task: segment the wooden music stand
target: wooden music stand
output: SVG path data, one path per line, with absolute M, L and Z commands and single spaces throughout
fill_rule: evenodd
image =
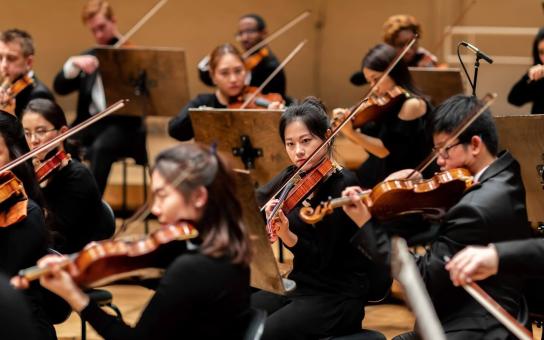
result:
M 528 216 L 532 224 L 536 227 L 544 224 L 544 138 L 543 134 L 544 128 L 544 115 L 525 115 L 521 116 L 494 116 L 498 131 L 500 148 L 509 150 L 521 165 L 521 169 L 522 177 L 526 192 L 526 201 Z
M 426 95 L 430 96 L 432 105 L 437 106 L 450 97 L 457 94 L 464 93 L 464 87 L 461 72 L 461 70 L 457 68 L 434 68 L 414 67 L 410 67 L 409 70 L 412 77 L 417 88 L 421 90 Z
M 283 144 L 278 134 L 278 127 L 281 110 L 236 110 L 203 108 L 201 109 L 190 109 L 189 113 L 193 128 L 195 141 L 207 144 L 217 143 L 217 147 L 221 154 L 228 158 L 233 168 L 250 169 L 251 176 L 260 186 L 266 183 L 290 164 Z
M 129 98 L 130 100 L 125 107 L 117 113 L 122 115 L 153 116 L 175 116 L 179 110 L 189 99 L 188 81 L 187 77 L 185 53 L 183 49 L 169 48 L 147 48 L 135 47 L 123 48 L 101 47 L 96 49 L 96 55 L 100 64 L 100 72 L 106 96 L 107 103 L 114 102 L 121 98 Z M 135 100 L 138 96 L 142 100 Z
M 247 170 L 235 170 L 237 190 L 237 196 L 242 204 L 243 214 L 243 222 L 249 233 L 249 237 L 252 245 L 253 257 L 250 265 L 251 269 L 251 286 L 260 289 L 282 295 L 294 289 L 294 282 L 290 280 L 286 280 L 285 285 L 279 271 L 278 266 L 266 233 L 265 223 L 260 213 L 255 197 L 255 193 L 253 184 L 253 180 Z

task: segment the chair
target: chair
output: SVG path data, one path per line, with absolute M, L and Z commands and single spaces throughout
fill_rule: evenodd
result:
M 108 307 L 114 311 L 118 319 L 122 321 L 122 316 L 121 312 L 117 306 L 112 303 L 113 298 L 112 293 L 108 291 L 103 289 L 90 289 L 84 292 L 90 297 L 88 298 L 98 304 L 98 306 L 103 307 Z M 86 340 L 86 322 L 80 315 L 81 323 L 81 339 Z
M 266 312 L 262 310 L 254 308 L 250 308 L 250 318 L 248 328 L 244 337 L 244 340 L 259 340 L 263 333 L 266 320 L 267 316 Z
M 143 198 L 142 204 L 147 201 L 147 174 L 149 170 L 149 165 L 146 157 L 141 159 L 125 157 L 118 160 L 122 163 L 122 199 L 121 212 L 126 215 L 128 211 L 127 205 L 128 199 L 128 180 L 127 182 L 128 174 L 128 167 L 130 160 L 133 160 L 136 165 L 142 166 Z M 148 224 L 147 220 L 144 220 L 144 225 L 145 233 L 148 234 Z

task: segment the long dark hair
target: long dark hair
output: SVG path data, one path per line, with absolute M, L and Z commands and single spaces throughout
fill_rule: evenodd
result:
M 385 43 L 381 43 L 371 48 L 363 59 L 362 66 L 363 68 L 367 68 L 379 72 L 384 72 L 397 55 L 397 50 L 393 47 Z M 400 60 L 398 64 L 392 69 L 389 75 L 395 82 L 397 85 L 402 87 L 415 95 L 422 96 L 421 92 L 414 84 L 408 68 L 403 60 Z
M 25 138 L 22 126 L 16 117 L 4 111 L 0 110 L 0 135 L 4 140 L 9 152 L 9 157 L 11 161 L 29 152 L 29 148 Z M 12 169 L 15 176 L 21 180 L 28 196 L 30 198 L 43 208 L 44 204 L 44 201 L 42 193 L 39 187 L 31 160 L 29 160 Z
M 544 40 L 544 27 L 543 27 L 541 28 L 540 28 L 537 34 L 534 39 L 533 44 L 532 50 L 533 60 L 533 64 L 536 65 L 542 64 L 542 62 L 540 59 L 538 48 L 539 43 L 543 40 Z
M 156 157 L 153 171 L 157 171 L 169 183 L 174 183 L 183 172 L 183 178 L 176 188 L 186 199 L 190 199 L 190 194 L 199 187 L 203 186 L 207 189 L 208 197 L 201 220 L 195 222 L 202 239 L 201 252 L 206 255 L 214 257 L 227 256 L 234 263 L 248 265 L 250 261 L 251 250 L 245 229 L 242 223 L 242 207 L 236 196 L 235 184 L 232 174 L 221 157 L 207 147 L 199 144 L 182 144 L 163 151 Z
M 52 124 L 56 130 L 68 125 L 63 109 L 58 104 L 53 101 L 49 99 L 37 98 L 30 101 L 24 109 L 21 118 L 22 119 L 26 113 L 31 112 L 36 113 L 40 115 L 46 120 Z

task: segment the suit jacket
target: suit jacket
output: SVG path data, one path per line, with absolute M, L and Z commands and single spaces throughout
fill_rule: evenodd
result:
M 519 163 L 508 153 L 504 152 L 484 171 L 479 182 L 468 189 L 460 201 L 447 212 L 440 224 L 438 234 L 425 255 L 418 258 L 417 263 L 419 270 L 438 315 L 446 332 L 471 329 L 485 330 L 500 327 L 497 320 L 489 315 L 486 310 L 461 288 L 453 286 L 448 273 L 444 268 L 445 263 L 444 256 L 450 257 L 468 245 L 475 244 L 485 245 L 502 241 L 526 238 L 531 235 L 525 205 L 525 191 L 521 178 Z M 377 221 L 371 219 L 352 240 L 363 247 L 367 255 L 377 260 L 390 262 L 390 247 L 389 232 L 400 227 L 394 223 L 380 225 Z M 510 277 L 493 277 L 481 282 L 481 286 L 507 310 L 515 316 L 526 308 L 522 297 L 520 280 Z M 504 328 L 500 338 L 508 338 L 508 332 Z
M 61 69 L 55 77 L 53 84 L 53 88 L 55 92 L 61 95 L 66 95 L 78 90 L 78 95 L 76 117 L 73 125 L 80 123 L 90 117 L 89 108 L 92 101 L 92 90 L 98 74 L 98 70 L 91 74 L 87 74 L 83 72 L 80 72 L 79 76 L 72 79 L 67 79 L 64 75 L 63 69 Z M 95 56 L 96 52 L 92 49 L 82 52 L 81 55 L 91 55 Z
M 534 239 L 513 241 L 496 243 L 495 245 L 499 258 L 499 273 L 506 275 L 522 275 L 528 277 L 544 277 L 544 239 L 540 238 Z
M 33 83 L 25 88 L 15 96 L 15 114 L 20 120 L 22 112 L 27 105 L 32 99 L 41 98 L 49 99 L 54 101 L 55 100 L 53 95 L 49 88 L 35 76 L 33 76 Z

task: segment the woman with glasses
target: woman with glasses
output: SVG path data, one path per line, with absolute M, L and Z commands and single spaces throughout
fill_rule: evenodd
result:
M 189 102 L 181 111 L 177 116 L 170 120 L 168 128 L 170 136 L 181 141 L 189 140 L 194 137 L 193 127 L 189 117 L 189 109 L 202 107 L 221 108 L 226 108 L 234 102 L 238 102 L 246 89 L 245 78 L 246 80 L 247 71 L 244 61 L 238 50 L 232 45 L 228 44 L 224 44 L 215 48 L 210 55 L 209 66 L 209 72 L 214 84 L 216 88 L 214 93 L 200 94 Z M 275 101 L 268 103 L 268 109 L 280 108 L 282 103 Z
M 68 158 L 58 163 L 60 164 L 46 178 L 42 179 L 41 184 L 46 203 L 46 207 L 53 232 L 53 248 L 62 253 L 69 254 L 80 250 L 91 241 L 105 238 L 111 235 L 114 229 L 111 216 L 104 208 L 96 182 L 89 169 L 79 162 Z M 46 143 L 68 129 L 66 119 L 62 108 L 53 101 L 46 99 L 36 99 L 29 102 L 23 112 L 21 120 L 27 142 L 30 148 L 34 149 Z M 34 161 L 36 168 L 49 161 L 59 150 L 63 150 L 64 146 L 60 144 L 37 155 Z
M 431 111 L 431 106 L 425 97 L 414 85 L 406 64 L 401 60 L 375 89 L 374 95 L 381 98 L 397 87 L 402 88 L 405 93 L 398 95 L 407 98 L 399 105 L 393 106 L 389 112 L 382 112 L 382 118 L 375 122 L 369 122 L 358 131 L 349 124 L 341 132 L 355 143 L 362 146 L 369 154 L 368 159 L 356 170 L 361 186 L 370 188 L 381 181 L 389 174 L 401 169 L 414 168 L 430 153 L 432 142 L 426 130 L 426 120 Z M 361 78 L 362 82 L 353 82 L 362 85 L 365 81 L 374 86 L 397 55 L 395 48 L 383 43 L 372 47 L 363 59 L 361 70 L 352 76 L 352 80 Z M 347 110 L 343 109 L 337 109 L 333 111 L 337 115 L 345 115 Z M 431 174 L 435 171 L 430 169 Z

